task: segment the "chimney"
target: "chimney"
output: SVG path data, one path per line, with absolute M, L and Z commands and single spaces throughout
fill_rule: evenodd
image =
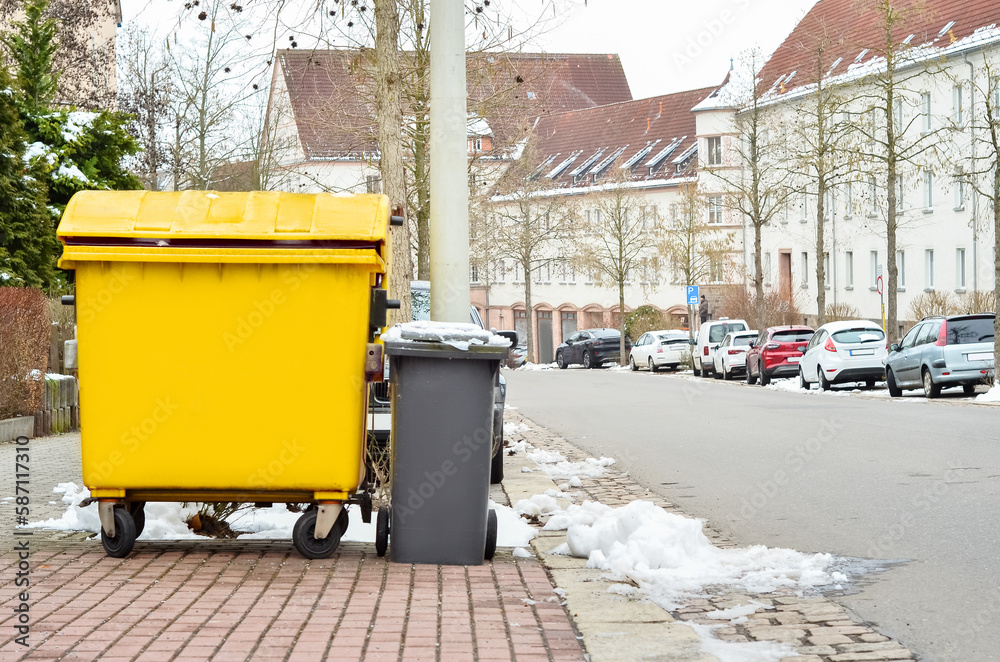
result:
M 663 104 L 662 99 L 659 103 L 659 111 L 658 116 L 662 116 L 662 106 Z
M 651 128 L 651 119 L 647 117 L 647 132 L 649 132 Z

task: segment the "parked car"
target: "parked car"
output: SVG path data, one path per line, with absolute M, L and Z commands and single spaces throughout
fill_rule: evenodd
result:
M 601 328 L 577 331 L 556 348 L 555 360 L 559 368 L 564 369 L 571 364 L 581 364 L 586 368 L 595 368 L 607 362 L 620 360 L 620 332 L 616 329 Z M 626 337 L 626 351 L 632 346 Z
M 507 362 L 508 367 L 516 369 L 525 363 L 527 353 L 526 344 L 523 342 L 511 348 L 509 358 Z
M 994 369 L 994 313 L 981 314 L 924 318 L 907 332 L 899 344 L 892 344 L 886 363 L 886 382 L 891 397 L 900 397 L 903 390 L 922 388 L 926 397 L 933 398 L 939 396 L 942 388 L 961 387 L 966 395 L 972 395 L 977 385 L 992 377 Z
M 651 372 L 655 372 L 662 368 L 677 369 L 679 365 L 685 362 L 690 352 L 689 334 L 683 331 L 671 330 L 650 331 L 642 335 L 630 349 L 629 364 L 634 372 L 641 367 L 647 367 Z
M 699 329 L 694 349 L 692 359 L 694 375 L 708 377 L 714 369 L 714 355 L 715 351 L 729 332 L 748 331 L 749 327 L 744 320 L 730 320 L 726 317 L 719 320 L 706 322 Z
M 882 329 L 875 323 L 865 320 L 831 322 L 820 327 L 811 338 L 799 363 L 799 383 L 802 388 L 809 388 L 812 383 L 818 383 L 823 390 L 829 390 L 832 384 L 851 382 L 864 382 L 867 388 L 872 388 L 876 381 L 884 379 L 885 361 L 887 354 L 886 337 Z
M 752 385 L 759 379 L 762 386 L 767 386 L 774 377 L 792 377 L 798 374 L 798 364 L 807 344 L 815 332 L 810 326 L 775 326 L 763 330 L 752 344 L 746 358 L 747 362 L 746 377 L 747 384 Z
M 746 368 L 746 355 L 752 342 L 757 336 L 757 331 L 728 332 L 714 355 L 713 362 L 713 372 L 715 377 L 728 380 L 736 373 L 743 373 Z

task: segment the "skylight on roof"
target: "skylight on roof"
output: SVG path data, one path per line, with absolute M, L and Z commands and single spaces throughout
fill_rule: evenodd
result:
M 622 155 L 629 145 L 622 147 L 605 159 L 592 170 L 595 177 L 600 175 L 604 170 Z
M 572 154 L 544 176 L 549 179 L 554 179 L 560 176 L 565 169 L 575 161 L 582 152 L 582 151 L 573 152 Z
M 955 25 L 955 21 L 949 21 L 939 32 L 937 36 L 942 37 Z
M 687 136 L 683 136 L 682 138 L 674 140 L 643 165 L 653 170 L 654 170 L 685 140 Z
M 559 153 L 556 153 L 548 158 L 535 169 L 529 177 L 529 180 L 533 180 L 537 179 L 546 168 L 550 166 L 553 162 L 559 155 Z
M 679 156 L 671 162 L 676 165 L 680 165 L 690 159 L 697 150 L 697 142 L 695 142 L 686 150 Z
M 623 163 L 621 167 L 623 169 L 630 169 L 639 161 L 650 153 L 655 146 L 662 140 L 658 139 L 653 142 L 647 142 L 646 146 Z
M 857 55 L 854 61 L 856 63 L 858 63 L 862 61 L 869 51 L 869 49 L 865 48 Z
M 601 148 L 579 166 L 570 172 L 570 175 L 574 177 L 578 177 L 586 174 L 586 171 L 603 155 L 607 148 Z
M 910 43 L 915 36 L 915 34 L 911 34 L 905 39 L 904 39 L 902 43 L 906 44 L 910 44 Z
M 839 57 L 831 66 L 828 72 L 828 76 L 830 74 L 842 63 L 843 59 L 842 57 Z

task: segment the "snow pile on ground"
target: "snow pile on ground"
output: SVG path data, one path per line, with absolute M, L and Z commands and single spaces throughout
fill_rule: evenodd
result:
M 289 511 L 284 503 L 279 503 L 267 508 L 248 508 L 237 511 L 226 520 L 234 531 L 246 532 L 239 539 L 291 539 L 293 526 L 301 514 Z M 146 522 L 144 530 L 137 540 L 166 540 L 200 538 L 186 524 L 187 520 L 197 512 L 197 504 L 190 504 L 150 502 L 145 505 Z M 68 507 L 61 517 L 28 524 L 25 528 L 38 528 L 101 533 L 97 503 L 82 508 L 78 505 L 90 495 L 88 489 L 82 489 L 74 483 L 61 483 L 52 491 L 63 495 L 62 500 Z M 525 547 L 537 532 L 512 509 L 490 501 L 490 507 L 496 510 L 498 518 L 498 547 Z M 368 525 L 363 522 L 359 507 L 348 507 L 349 527 L 341 540 L 346 541 L 374 543 L 375 538 L 375 517 Z
M 845 396 L 852 392 L 860 392 L 860 389 L 855 389 L 848 391 L 841 388 L 834 390 L 824 391 L 818 388 L 813 388 L 812 384 L 806 389 L 800 387 L 798 378 L 793 378 L 789 379 L 782 379 L 773 381 L 765 387 L 766 389 L 779 391 L 801 393 L 806 393 L 814 395 Z
M 496 512 L 498 524 L 497 547 L 506 547 L 522 548 L 527 547 L 532 539 L 537 536 L 537 531 L 529 524 L 512 508 L 495 503 L 491 500 L 488 506 Z
M 703 534 L 701 521 L 672 514 L 649 502 L 639 500 L 617 509 L 589 501 L 554 514 L 543 528 L 547 530 L 567 530 L 567 542 L 552 551 L 588 559 L 587 566 L 607 571 L 613 578 L 630 580 L 639 586 L 658 604 L 667 609 L 674 609 L 684 604 L 686 598 L 702 594 L 703 587 L 710 585 L 730 585 L 752 593 L 767 593 L 784 586 L 799 589 L 836 584 L 847 580 L 844 574 L 830 570 L 834 558 L 828 554 L 806 555 L 793 550 L 757 546 L 734 549 L 719 549 Z
M 542 449 L 538 449 L 526 453 L 526 456 L 533 461 L 539 464 L 554 464 L 566 461 L 566 457 L 558 453 Z
M 602 476 L 605 472 L 605 468 L 616 463 L 613 458 L 602 457 L 598 459 L 592 458 L 588 458 L 583 462 L 572 462 L 564 461 L 549 465 L 542 466 L 550 478 L 557 479 L 570 479 L 582 477 L 596 478 Z
M 461 350 L 466 350 L 473 345 L 484 345 L 502 347 L 510 347 L 510 340 L 470 323 L 451 323 L 427 321 L 414 321 L 395 325 L 380 336 L 383 341 L 394 342 L 412 342 L 417 341 L 446 343 Z
M 768 641 L 752 642 L 730 642 L 717 639 L 712 632 L 720 626 L 715 626 L 686 623 L 699 635 L 702 652 L 712 655 L 725 662 L 773 662 L 787 658 L 794 658 L 797 650 L 789 644 Z
M 578 488 L 582 487 L 582 483 L 581 479 L 577 476 L 573 476 L 565 483 L 558 485 L 559 489 L 565 491 L 571 488 Z
M 528 499 L 523 499 L 514 504 L 513 508 L 516 513 L 537 517 L 554 513 L 561 510 L 560 506 L 555 497 L 545 494 L 537 494 Z
M 526 362 L 518 367 L 517 370 L 524 371 L 530 371 L 551 370 L 557 368 L 557 364 L 553 363 L 545 364 L 539 364 Z
M 1000 385 L 994 385 L 990 390 L 985 393 L 976 396 L 976 402 L 1000 402 Z

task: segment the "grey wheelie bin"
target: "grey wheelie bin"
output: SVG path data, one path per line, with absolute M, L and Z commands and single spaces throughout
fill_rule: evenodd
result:
M 375 542 L 382 555 L 389 540 L 390 558 L 393 562 L 457 565 L 478 565 L 493 557 L 496 545 L 496 515 L 489 507 L 494 387 L 501 361 L 508 357 L 508 347 L 474 345 L 465 350 L 440 342 L 386 342 L 392 388 L 391 498 L 389 508 L 380 509 Z

